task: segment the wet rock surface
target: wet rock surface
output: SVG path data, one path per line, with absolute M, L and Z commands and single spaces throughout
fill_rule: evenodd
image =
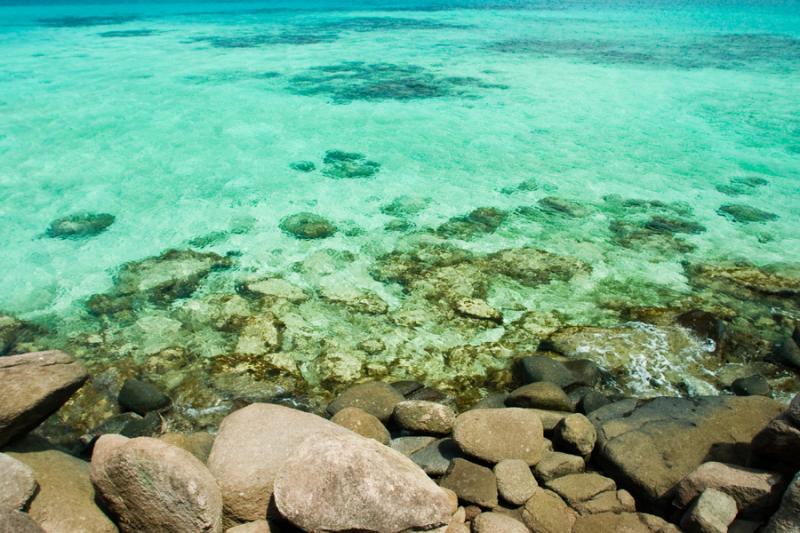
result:
M 115 216 L 107 213 L 75 213 L 52 221 L 45 233 L 48 237 L 52 238 L 76 240 L 93 237 L 107 230 L 115 222 Z

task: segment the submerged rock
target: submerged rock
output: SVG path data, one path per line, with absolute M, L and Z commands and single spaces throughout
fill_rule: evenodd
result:
M 581 218 L 589 215 L 589 210 L 576 201 L 552 196 L 548 196 L 539 200 L 538 203 L 540 208 L 547 213 L 561 215 L 576 218 Z
M 143 416 L 151 411 L 157 411 L 169 406 L 171 402 L 170 398 L 152 384 L 131 378 L 125 381 L 118 396 L 118 402 L 123 409 L 131 411 Z
M 741 262 L 730 264 L 702 264 L 688 265 L 686 269 L 692 285 L 705 287 L 741 298 L 750 297 L 746 293 L 742 294 L 743 290 L 757 294 L 784 297 L 791 297 L 800 295 L 800 273 L 795 269 L 781 269 L 766 267 L 762 268 L 750 263 Z
M 380 211 L 384 214 L 397 217 L 407 217 L 415 215 L 426 209 L 431 202 L 431 198 L 416 196 L 403 195 L 395 198 L 388 204 L 381 206 Z
M 366 155 L 355 152 L 347 152 L 339 150 L 328 150 L 324 156 L 322 174 L 327 177 L 334 179 L 361 179 L 370 178 L 379 172 L 381 165 L 374 161 L 366 159 Z
M 698 234 L 706 231 L 706 228 L 701 224 L 687 220 L 674 218 L 668 218 L 660 216 L 655 216 L 645 223 L 645 228 L 656 233 L 664 233 L 673 234 L 677 233 Z
M 502 223 L 505 219 L 507 215 L 504 211 L 491 207 L 481 207 L 474 210 L 467 215 L 452 218 L 437 228 L 437 233 L 450 238 L 469 239 L 485 234 L 493 233 Z
M 368 382 L 353 386 L 342 393 L 332 402 L 327 406 L 327 410 L 332 416 L 347 407 L 357 407 L 376 417 L 382 422 L 388 422 L 398 404 L 406 399 L 390 385 L 380 382 Z
M 741 204 L 724 204 L 716 211 L 721 215 L 729 218 L 736 222 L 741 223 L 766 222 L 778 219 L 778 215 L 752 206 Z
M 327 219 L 319 215 L 308 212 L 301 212 L 289 216 L 281 220 L 279 224 L 280 229 L 286 233 L 298 239 L 318 239 L 330 237 L 336 233 L 337 227 Z
M 290 168 L 299 172 L 303 172 L 307 173 L 316 170 L 316 166 L 313 161 L 303 160 L 295 161 L 289 164 Z
M 716 186 L 717 190 L 729 196 L 748 195 L 753 194 L 757 189 L 766 185 L 769 183 L 767 179 L 757 176 L 735 176 L 730 179 L 728 184 L 721 184 Z
M 481 320 L 484 320 L 498 324 L 502 324 L 503 320 L 502 314 L 497 310 L 491 306 L 484 300 L 476 298 L 457 299 L 454 306 L 456 312 L 463 317 Z
M 9 315 L 0 315 L 0 356 L 6 354 L 10 350 L 11 350 L 24 326 L 23 322 Z
M 55 220 L 51 222 L 45 233 L 49 237 L 53 238 L 77 240 L 92 237 L 98 235 L 106 230 L 115 222 L 115 216 L 107 213 L 76 213 Z

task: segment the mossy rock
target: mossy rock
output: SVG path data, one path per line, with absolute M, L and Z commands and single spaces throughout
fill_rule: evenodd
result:
M 287 234 L 299 239 L 306 239 L 306 240 L 327 238 L 333 236 L 337 231 L 337 227 L 329 220 L 319 215 L 308 212 L 301 212 L 289 216 L 282 219 L 279 225 L 280 229 Z
M 54 238 L 76 240 L 93 237 L 107 230 L 115 221 L 115 216 L 107 213 L 98 213 L 87 212 L 83 213 L 77 213 L 56 219 L 51 222 L 45 233 L 47 237 Z

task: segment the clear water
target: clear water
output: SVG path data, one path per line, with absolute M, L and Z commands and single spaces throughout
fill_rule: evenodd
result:
M 580 202 L 583 216 L 511 214 L 496 231 L 454 244 L 480 253 L 527 245 L 586 261 L 594 270 L 576 282 L 534 288 L 496 287 L 488 301 L 512 317 L 525 309 L 563 312 L 575 324 L 608 320 L 608 310 L 597 302 L 623 297 L 638 305 L 663 305 L 662 294 L 691 294 L 683 264 L 743 260 L 762 266 L 800 263 L 800 4 L 796 1 L 607 1 L 397 1 L 376 2 L 0 4 L 0 307 L 18 316 L 57 325 L 82 311 L 85 298 L 108 290 L 117 267 L 222 231 L 203 251 L 240 254 L 227 280 L 277 273 L 314 290 L 319 283 L 291 266 L 323 248 L 352 251 L 357 259 L 345 272 L 346 283 L 378 292 L 396 310 L 407 296 L 395 286 L 382 284 L 369 275 L 371 263 L 409 237 L 383 227 L 394 218 L 379 209 L 400 195 L 429 198 L 426 208 L 408 218 L 421 232 L 479 207 L 535 208 L 543 197 L 554 196 Z M 678 235 L 692 250 L 620 244 L 608 227 L 615 219 L 638 223 L 648 214 L 621 212 L 607 196 L 680 203 L 680 215 L 705 229 Z M 112 227 L 91 239 L 49 239 L 43 234 L 52 220 L 78 211 L 107 212 L 117 217 Z M 326 150 L 356 151 L 381 164 L 379 173 L 369 179 L 332 179 L 319 172 Z M 338 224 L 340 232 L 324 240 L 299 240 L 279 230 L 279 220 L 302 210 L 317 213 Z M 728 202 L 756 207 L 775 215 L 766 222 L 741 223 L 717 213 Z M 306 174 L 289 168 L 295 160 L 314 161 L 318 170 Z M 494 332 L 442 343 L 476 345 Z M 731 180 L 744 177 L 760 183 L 731 190 Z M 517 188 L 532 179 L 537 186 Z

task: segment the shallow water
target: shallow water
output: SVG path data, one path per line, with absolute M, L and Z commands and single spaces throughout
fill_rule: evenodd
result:
M 395 316 L 416 299 L 414 291 L 374 274 L 377 257 L 428 238 L 482 255 L 506 248 L 533 247 L 573 258 L 592 267 L 576 276 L 534 285 L 490 278 L 477 294 L 503 313 L 507 323 L 527 310 L 558 315 L 557 324 L 620 324 L 619 301 L 630 307 L 668 305 L 699 293 L 687 280 L 686 265 L 742 261 L 794 272 L 800 261 L 800 98 L 800 2 L 779 2 L 340 2 L 180 3 L 1 5 L 0 10 L 0 289 L 2 310 L 53 329 L 47 341 L 104 361 L 129 357 L 123 342 L 71 344 L 87 332 L 115 335 L 140 318 L 168 317 L 182 333 L 172 339 L 163 327 L 127 338 L 134 344 L 155 343 L 154 353 L 179 344 L 200 359 L 236 351 L 227 337 L 208 350 L 185 347 L 208 332 L 178 318 L 182 301 L 139 309 L 137 317 L 86 318 L 86 298 L 109 291 L 119 265 L 178 248 L 232 255 L 234 267 L 211 275 L 196 296 L 233 292 L 238 281 L 270 275 L 284 277 L 315 296 L 305 309 L 276 311 L 293 340 L 304 327 L 313 339 L 339 338 L 345 352 L 378 330 L 395 358 L 370 355 L 389 367 L 377 373 L 458 384 L 458 372 L 445 356 L 455 348 L 499 341 L 504 329 L 442 322 L 434 305 L 408 323 Z M 369 290 L 387 302 L 389 315 L 367 320 L 358 312 L 330 318 L 330 299 L 318 298 L 326 284 L 350 291 Z M 630 364 L 634 391 L 674 391 L 692 355 L 677 360 Z M 87 238 L 53 239 L 45 233 L 52 220 L 77 212 L 111 213 L 116 219 L 105 231 Z M 333 237 L 300 240 L 279 229 L 280 220 L 299 212 L 314 212 L 339 227 Z M 305 380 L 325 381 L 307 346 L 285 340 L 280 350 L 299 363 Z M 505 211 L 495 225 L 440 225 L 482 206 Z M 322 161 L 329 150 L 363 153 L 362 161 L 337 167 Z M 401 196 L 413 196 L 412 209 L 385 207 Z M 759 208 L 735 218 L 723 204 Z M 350 252 L 335 259 L 318 260 L 322 249 Z M 503 367 L 481 354 L 475 368 Z M 296 171 L 298 161 L 314 162 L 313 172 Z M 796 300 L 780 311 L 797 319 Z M 303 315 L 303 326 L 294 331 L 290 316 Z

